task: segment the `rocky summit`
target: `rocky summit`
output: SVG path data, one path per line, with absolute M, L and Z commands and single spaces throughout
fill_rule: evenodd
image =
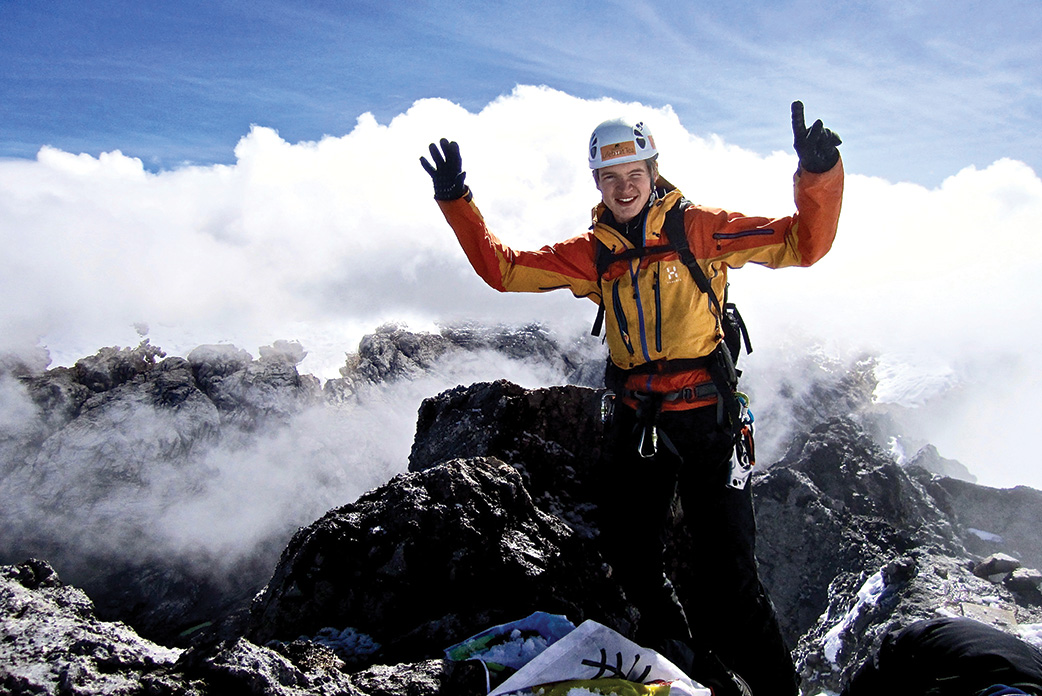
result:
M 451 388 L 420 403 L 411 449 L 396 474 L 282 536 L 272 533 L 266 547 L 238 565 L 238 585 L 156 552 L 116 563 L 97 546 L 86 546 L 80 565 L 54 527 L 16 523 L 19 516 L 5 513 L 4 563 L 0 570 L 0 692 L 16 694 L 325 694 L 391 696 L 486 694 L 485 672 L 471 662 L 448 662 L 444 649 L 491 626 L 541 610 L 567 616 L 575 625 L 589 617 L 626 634 L 640 621 L 595 547 L 588 482 L 597 475 L 601 444 L 598 389 L 577 386 L 526 389 L 501 379 Z M 809 695 L 837 692 L 890 628 L 938 615 L 969 616 L 1032 639 L 1042 621 L 1042 554 L 1036 532 L 1042 522 L 1042 494 L 1031 489 L 995 490 L 898 463 L 879 443 L 880 422 L 857 408 L 862 385 L 834 399 L 836 413 L 802 412 L 810 419 L 780 458 L 754 473 L 759 562 Z M 384 379 L 408 379 L 478 339 L 458 332 L 423 340 L 391 327 L 364 342 L 331 387 L 296 371 L 302 352 L 292 344 L 274 345 L 257 359 L 231 347 L 204 347 L 181 360 L 149 347 L 103 353 L 70 369 L 7 372 L 7 386 L 29 396 L 35 413 L 0 438 L 5 505 L 32 490 L 52 511 L 50 518 L 21 513 L 23 519 L 66 519 L 73 500 L 84 515 L 119 523 L 136 512 L 116 505 L 112 493 L 155 483 L 159 472 L 186 471 L 205 478 L 213 444 L 276 431 L 316 404 L 339 409 Z M 679 523 L 671 534 L 672 577 L 681 598 L 695 573 L 714 572 L 714 558 L 693 558 Z M 529 354 L 514 341 L 485 339 L 481 349 Z M 47 553 L 57 553 L 85 589 L 67 583 Z M 824 391 L 864 381 L 861 366 L 854 377 L 833 378 Z M 336 410 L 345 419 L 358 417 L 357 409 Z M 538 334 L 536 350 L 552 353 Z

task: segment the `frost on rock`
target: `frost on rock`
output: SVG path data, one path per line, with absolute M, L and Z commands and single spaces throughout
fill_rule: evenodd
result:
M 318 631 L 314 637 L 302 636 L 297 640 L 312 642 L 329 648 L 346 663 L 350 665 L 364 662 L 368 658 L 380 650 L 381 645 L 370 636 L 351 627 L 341 630 L 331 627 L 326 627 Z
M 1042 649 L 1042 623 L 1035 623 L 1033 624 L 1023 624 L 1019 625 L 1017 630 L 1018 634 L 1022 639 L 1040 649 Z
M 94 615 L 93 604 L 83 591 L 63 584 L 49 565 L 41 561 L 29 560 L 21 565 L 0 567 L 0 634 L 5 638 L 0 644 L 0 685 L 17 693 L 123 694 L 141 692 L 148 675 L 175 662 L 181 654 L 180 650 L 165 648 L 142 638 L 124 624 L 99 621 Z
M 886 586 L 882 569 L 869 578 L 857 592 L 857 600 L 840 621 L 835 624 L 825 635 L 825 655 L 832 664 L 838 666 L 839 653 L 843 646 L 845 634 L 855 623 L 865 606 L 875 606 L 886 590 Z

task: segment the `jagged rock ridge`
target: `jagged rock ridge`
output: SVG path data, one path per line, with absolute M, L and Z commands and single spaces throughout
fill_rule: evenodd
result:
M 317 436 L 353 418 L 383 386 L 435 370 L 453 355 L 478 350 L 550 364 L 562 372 L 573 372 L 582 364 L 582 352 L 562 347 L 562 341 L 536 326 L 518 328 L 446 327 L 441 334 L 415 334 L 388 324 L 362 340 L 358 353 L 348 356 L 340 377 L 323 383 L 297 369 L 307 352 L 298 343 L 279 341 L 260 349 L 258 358 L 232 345 L 204 345 L 183 357 L 169 356 L 146 340 L 135 348 L 105 348 L 67 368 L 41 369 L 45 359 L 19 360 L 0 357 L 0 398 L 17 405 L 18 419 L 4 420 L 0 429 L 0 539 L 0 563 L 16 563 L 31 555 L 44 557 L 61 569 L 62 577 L 88 590 L 104 618 L 126 620 L 150 639 L 177 642 L 184 631 L 244 602 L 264 584 L 279 553 L 296 528 L 332 505 L 278 519 L 270 512 L 270 531 L 254 523 L 256 539 L 243 540 L 240 547 L 179 540 L 195 501 L 221 482 L 223 459 L 263 445 L 286 429 L 308 426 Z M 299 445 L 315 448 L 314 487 L 345 478 L 336 452 L 322 450 L 346 445 L 311 439 L 284 448 L 290 458 L 274 472 L 300 466 Z M 384 480 L 381 464 L 367 464 L 369 486 Z M 407 463 L 397 460 L 395 471 L 403 471 Z M 239 468 L 254 464 L 245 457 Z
M 610 583 L 609 569 L 584 540 L 592 533 L 583 483 L 591 474 L 598 453 L 596 391 L 574 387 L 530 390 L 499 382 L 456 389 L 427 401 L 421 409 L 409 472 L 319 519 L 294 536 L 264 591 L 250 607 L 198 632 L 191 648 L 149 663 L 142 657 L 106 661 L 104 648 L 87 652 L 65 643 L 67 685 L 92 683 L 92 669 L 144 685 L 150 693 L 364 693 L 397 694 L 482 693 L 481 678 L 439 658 L 443 647 L 498 620 L 517 618 L 536 608 L 562 611 L 574 619 L 597 618 L 624 631 L 638 618 Z M 796 441 L 781 463 L 756 476 L 761 562 L 788 634 L 798 641 L 796 653 L 809 690 L 837 688 L 887 627 L 941 611 L 977 615 L 1007 624 L 1039 622 L 1038 584 L 1017 582 L 1011 570 L 981 578 L 971 572 L 984 557 L 970 548 L 970 541 L 987 539 L 989 552 L 1006 551 L 1024 561 L 1031 550 L 1016 520 L 1039 520 L 1037 497 L 1022 494 L 1003 498 L 1004 505 L 1018 507 L 997 533 L 986 515 L 987 502 L 1005 494 L 932 477 L 926 471 L 899 468 L 856 421 L 843 418 L 829 420 Z M 37 575 L 61 586 L 45 564 L 37 562 L 4 570 L 3 598 L 44 590 Z M 48 611 L 22 604 L 20 624 L 4 620 L 7 644 L 31 645 Z M 153 366 L 111 380 L 108 391 L 184 368 L 178 362 L 153 361 Z M 101 623 L 79 602 L 56 603 L 65 620 L 88 627 Z M 318 638 L 365 633 L 367 649 L 332 647 Z M 8 666 L 1 683 L 14 693 L 30 693 L 35 687 Z M 711 571 L 712 558 L 673 568 L 678 587 L 683 588 L 685 573 Z M 251 427 L 246 419 L 228 421 L 237 432 Z M 244 378 L 221 381 L 221 387 L 252 384 Z M 672 542 L 682 558 L 684 539 L 677 533 Z M 17 613 L 5 598 L 0 617 Z M 64 394 L 86 385 L 71 379 Z M 138 646 L 127 655 L 148 654 L 149 648 Z M 32 663 L 31 651 L 18 658 Z

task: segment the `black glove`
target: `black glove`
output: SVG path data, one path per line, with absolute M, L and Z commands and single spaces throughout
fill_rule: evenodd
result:
M 818 173 L 823 173 L 831 169 L 838 162 L 839 154 L 837 147 L 842 142 L 838 135 L 824 127 L 820 119 L 814 122 L 808 131 L 805 125 L 804 112 L 804 106 L 802 102 L 796 101 L 791 104 L 794 147 L 798 155 L 801 168 L 807 172 Z
M 440 140 L 441 149 L 444 153 L 444 158 L 435 143 L 430 144 L 429 149 L 434 165 L 432 166 L 424 157 L 420 158 L 421 165 L 432 178 L 434 187 L 434 199 L 439 200 L 455 200 L 464 196 L 466 192 L 464 181 L 466 173 L 462 171 L 462 163 L 458 144 L 444 138 Z

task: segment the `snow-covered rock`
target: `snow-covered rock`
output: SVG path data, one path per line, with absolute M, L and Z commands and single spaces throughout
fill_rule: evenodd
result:
M 82 590 L 63 584 L 49 565 L 42 561 L 29 560 L 16 566 L 0 566 L 0 690 L 13 694 L 90 694 L 95 695 L 141 693 L 155 676 L 173 665 L 181 654 L 180 650 L 167 648 L 144 639 L 126 625 L 101 621 L 95 616 L 93 604 Z

